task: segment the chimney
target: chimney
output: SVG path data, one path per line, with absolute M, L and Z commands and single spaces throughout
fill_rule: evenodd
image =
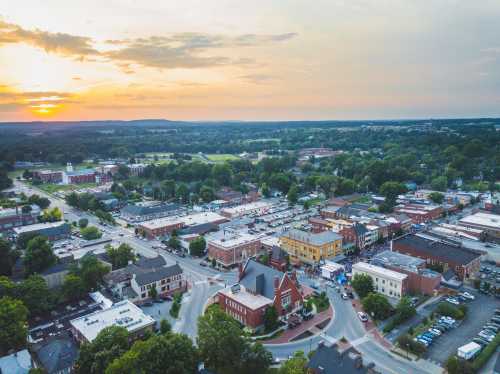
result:
M 274 287 L 275 291 L 279 288 L 280 278 L 277 276 L 275 276 L 274 279 Z
M 297 283 L 297 279 L 296 270 L 293 270 L 291 274 L 291 280 L 296 283 Z

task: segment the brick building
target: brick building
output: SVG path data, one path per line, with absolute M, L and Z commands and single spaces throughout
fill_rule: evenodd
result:
M 432 295 L 437 288 L 439 288 L 441 280 L 441 274 L 426 268 L 426 262 L 425 260 L 400 253 L 391 251 L 383 251 L 373 257 L 371 262 L 376 265 L 408 275 L 408 291 L 413 294 L 417 294 Z
M 476 252 L 465 248 L 458 244 L 453 242 L 432 237 L 428 235 L 413 234 L 409 234 L 391 241 L 391 250 L 423 259 L 428 264 L 436 265 L 437 264 L 442 265 L 445 273 L 449 269 L 453 270 L 461 280 L 473 277 L 480 270 L 480 265 L 481 253 Z
M 205 212 L 201 213 L 197 213 L 183 216 L 168 217 L 144 222 L 138 226 L 138 229 L 144 233 L 150 239 L 172 233 L 173 231 L 202 225 L 211 224 L 216 227 L 222 223 L 227 222 L 226 218 L 213 212 Z
M 294 272 L 290 277 L 285 273 L 259 263 L 253 259 L 248 259 L 244 266 L 240 264 L 239 275 L 239 282 L 235 285 L 219 291 L 218 296 L 218 300 L 220 308 L 246 326 L 254 330 L 261 328 L 264 323 L 264 314 L 267 308 L 274 306 L 280 318 L 302 309 L 303 299 L 299 285 Z
M 208 255 L 209 259 L 215 259 L 218 264 L 224 267 L 230 267 L 243 262 L 247 259 L 260 253 L 262 247 L 261 240 L 259 236 L 252 235 L 242 231 L 230 231 L 225 229 L 211 235 L 206 238 Z
M 44 183 L 58 183 L 62 182 L 63 175 L 62 171 L 46 170 L 34 170 L 33 173 L 33 177 L 34 179 L 38 179 Z
M 8 231 L 12 231 L 14 228 L 29 225 L 35 224 L 37 221 L 37 217 L 40 213 L 40 208 L 36 205 L 31 205 L 31 211 L 29 212 L 23 213 L 21 208 L 14 208 L 0 209 L 0 232 Z
M 397 205 L 394 210 L 395 213 L 404 214 L 410 218 L 414 224 L 419 224 L 426 223 L 435 219 L 441 217 L 444 211 L 442 207 L 437 205 L 411 204 Z

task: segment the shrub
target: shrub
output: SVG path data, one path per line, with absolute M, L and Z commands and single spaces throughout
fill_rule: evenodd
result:
M 438 306 L 436 310 L 439 314 L 449 316 L 455 319 L 462 319 L 466 316 L 467 309 L 464 305 L 465 308 L 461 308 L 461 309 L 451 305 L 451 304 L 445 302 L 441 302 Z

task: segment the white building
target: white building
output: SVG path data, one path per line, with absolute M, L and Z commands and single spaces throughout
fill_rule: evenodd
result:
M 70 321 L 72 333 L 80 343 L 92 342 L 103 329 L 113 326 L 120 326 L 126 328 L 129 333 L 132 340 L 142 337 L 147 330 L 152 331 L 155 324 L 155 320 L 151 316 L 144 314 L 141 309 L 128 300 L 125 300 L 114 304 L 110 307 Z
M 358 262 L 352 266 L 352 273 L 353 277 L 357 274 L 364 274 L 370 276 L 373 281 L 374 290 L 391 298 L 400 298 L 404 296 L 408 288 L 408 275 L 388 269 L 363 262 Z
M 220 213 L 224 216 L 230 218 L 235 218 L 243 216 L 249 214 L 258 214 L 260 215 L 266 213 L 270 209 L 272 205 L 270 202 L 262 201 L 257 201 L 251 203 L 240 205 L 234 207 L 222 209 Z

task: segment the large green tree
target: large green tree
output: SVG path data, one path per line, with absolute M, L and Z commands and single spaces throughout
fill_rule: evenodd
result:
M 0 276 L 5 275 L 11 275 L 12 268 L 13 262 L 13 257 L 14 257 L 11 244 L 5 240 L 0 238 Z
M 86 289 L 85 284 L 81 277 L 77 275 L 73 274 L 69 274 L 65 277 L 62 289 L 62 294 L 65 300 L 72 301 L 81 299 L 86 293 Z
M 278 374 L 307 374 L 307 366 L 308 360 L 303 351 L 296 351 L 292 357 L 285 361 L 282 365 L 278 370 Z
M 199 236 L 199 237 L 193 240 L 189 243 L 189 250 L 191 255 L 199 257 L 204 255 L 206 247 L 206 241 L 204 237 L 203 236 Z
M 219 374 L 223 374 L 242 373 L 246 374 L 266 372 L 272 361 L 272 357 L 270 353 L 265 350 L 260 343 L 252 344 L 246 340 L 238 323 L 219 309 L 215 308 L 199 318 L 198 323 L 198 331 L 197 344 L 199 348 L 201 358 L 207 368 Z
M 87 291 L 92 291 L 97 289 L 99 285 L 103 284 L 103 279 L 106 274 L 110 271 L 109 267 L 100 262 L 95 255 L 85 255 L 80 261 L 79 266 L 73 269 L 73 273 L 81 278 L 84 284 Z
M 110 245 L 106 245 L 106 253 L 110 260 L 112 265 L 113 270 L 119 269 L 125 267 L 129 262 L 135 260 L 135 256 L 133 248 L 129 245 L 125 243 L 121 243 L 118 247 L 114 247 Z
M 24 257 L 24 263 L 27 274 L 31 274 L 37 272 L 41 272 L 48 268 L 56 263 L 56 257 L 53 252 L 52 247 L 47 238 L 43 236 L 36 236 L 28 242 L 26 250 Z
M 8 351 L 12 349 L 17 351 L 25 346 L 27 334 L 27 322 L 28 310 L 21 301 L 8 297 L 2 297 L 0 300 L 0 356 L 6 355 Z
M 368 275 L 364 274 L 355 274 L 353 277 L 351 282 L 352 286 L 361 299 L 362 298 L 366 296 L 374 290 L 372 278 Z
M 105 374 L 134 374 L 138 373 L 165 374 L 191 374 L 197 372 L 198 360 L 198 353 L 196 348 L 190 338 L 185 335 L 170 333 L 166 333 L 161 335 L 151 337 L 145 341 L 139 341 L 135 342 L 131 349 L 115 360 L 108 367 Z
M 75 373 L 80 374 L 100 374 L 104 373 L 107 367 L 116 359 L 123 355 L 129 348 L 129 338 L 127 330 L 123 327 L 115 326 L 104 328 L 91 343 L 86 343 L 81 346 L 79 356 L 75 365 Z
M 17 292 L 19 297 L 27 308 L 32 316 L 42 314 L 48 311 L 51 306 L 51 294 L 44 278 L 37 274 L 33 274 L 19 284 Z
M 363 309 L 376 320 L 383 320 L 389 317 L 392 311 L 392 307 L 387 299 L 384 295 L 377 293 L 371 293 L 362 299 Z

